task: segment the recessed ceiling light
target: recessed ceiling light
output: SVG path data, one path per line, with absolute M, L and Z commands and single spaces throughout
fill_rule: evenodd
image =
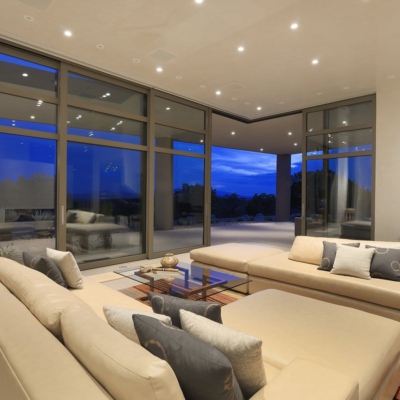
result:
M 64 35 L 68 37 L 71 37 L 72 36 L 72 32 L 68 30 L 66 30 L 65 32 L 64 30 Z
M 260 148 L 260 151 L 263 151 L 263 148 Z
M 203 3 L 203 0 L 195 0 L 196 3 L 199 4 Z
M 140 59 L 136 58 L 132 60 L 134 61 L 132 62 L 136 63 L 140 63 L 142 61 Z
M 33 116 L 30 116 L 31 119 L 35 119 L 35 116 L 31 115 Z
M 170 110 L 170 107 L 167 107 L 166 110 Z
M 27 73 L 23 73 L 22 76 L 24 77 L 28 77 L 28 74 Z
M 288 135 L 292 135 L 292 132 L 288 132 Z
M 294 143 L 294 146 L 297 146 L 297 143 Z
M 231 135 L 235 135 L 235 132 L 233 131 L 232 130 Z
M 182 76 L 176 76 L 177 81 L 178 80 L 181 80 L 182 78 Z
M 158 72 L 162 72 L 163 70 L 163 68 L 159 67 L 157 67 L 156 71 Z
M 205 89 L 207 87 L 204 85 L 200 85 L 200 86 L 201 89 Z
M 28 15 L 24 15 L 24 19 L 30 22 L 33 22 L 34 20 L 34 18 L 33 17 Z
M 291 29 L 294 30 L 298 28 L 298 24 L 297 23 L 293 23 L 292 25 L 291 23 Z
M 243 46 L 239 46 L 241 47 L 237 47 L 239 48 L 237 49 L 239 52 L 243 52 L 244 51 L 244 47 Z
M 221 95 L 221 91 L 217 90 L 219 91 L 216 91 L 216 95 Z
M 318 65 L 319 61 L 318 59 L 314 59 L 313 61 L 312 59 L 312 64 L 316 65 L 317 63 Z
M 257 107 L 257 109 L 259 112 L 262 108 L 261 107 Z
M 347 124 L 347 121 L 343 121 L 343 124 Z
M 310 127 L 309 132 L 312 132 L 313 130 L 313 128 L 311 128 Z
M 201 138 L 200 143 L 203 143 L 205 141 L 202 139 Z
M 107 97 L 111 95 L 110 93 L 106 93 L 105 96 L 107 96 Z
M 105 46 L 101 44 L 97 44 L 96 47 L 98 49 L 102 50 L 106 47 Z

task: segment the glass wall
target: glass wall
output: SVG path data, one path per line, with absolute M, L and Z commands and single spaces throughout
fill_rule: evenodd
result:
M 207 194 L 205 193 L 206 159 L 206 131 L 205 110 L 197 108 L 189 104 L 182 104 L 157 95 L 155 99 L 155 117 L 156 121 L 154 139 L 155 152 L 154 161 L 154 190 L 152 194 L 154 199 L 154 215 L 152 251 L 154 255 L 171 250 L 187 249 L 203 245 L 205 220 L 204 205 Z
M 205 200 L 210 194 L 208 169 L 210 156 L 206 150 L 208 108 L 147 88 L 66 63 L 0 45 L 0 183 L 0 256 L 11 257 L 21 261 L 22 250 L 44 255 L 46 247 L 71 251 L 83 269 L 98 267 L 146 258 L 153 258 L 159 253 L 186 251 L 205 243 Z M 156 118 L 149 121 L 150 114 Z
M 336 237 L 355 239 L 371 239 L 373 219 L 372 211 L 373 191 L 372 166 L 373 160 L 373 150 L 374 112 L 375 106 L 374 97 L 370 96 L 362 101 L 352 100 L 349 105 L 344 104 L 337 107 L 328 108 L 316 111 L 305 112 L 307 124 L 305 158 L 305 184 L 304 191 L 306 195 L 305 222 L 306 234 L 311 236 Z

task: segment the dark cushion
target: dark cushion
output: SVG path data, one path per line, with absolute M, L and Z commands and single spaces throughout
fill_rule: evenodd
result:
M 230 362 L 220 351 L 188 333 L 150 317 L 139 315 L 133 315 L 134 326 L 142 346 L 154 355 L 167 362 L 174 371 L 186 400 L 244 400 Z
M 336 257 L 337 245 L 336 243 L 332 242 L 323 241 L 324 248 L 323 253 L 322 260 L 320 266 L 317 268 L 318 270 L 331 271 Z M 347 246 L 356 247 L 358 248 L 360 245 L 360 243 L 340 243 Z
M 372 246 L 366 245 L 366 248 L 375 248 L 375 253 L 371 261 L 370 274 L 372 278 L 377 278 L 396 281 L 400 281 L 400 249 L 383 248 Z
M 59 269 L 53 261 L 46 257 L 40 256 L 25 252 L 22 252 L 24 265 L 40 272 L 44 274 L 57 283 L 62 286 L 67 288 L 67 285 Z
M 218 303 L 199 301 L 188 300 L 162 294 L 153 292 L 148 292 L 147 294 L 153 310 L 156 313 L 166 315 L 170 317 L 173 325 L 181 329 L 180 315 L 178 310 L 182 309 L 200 315 L 216 322 L 222 323 L 221 312 L 221 305 Z
M 77 213 L 75 212 L 67 211 L 66 218 L 66 223 L 73 223 L 76 219 Z

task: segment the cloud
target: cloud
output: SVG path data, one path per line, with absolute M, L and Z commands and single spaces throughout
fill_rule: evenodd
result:
M 255 176 L 260 175 L 260 173 L 255 171 L 251 171 L 243 169 L 230 167 L 225 165 L 220 165 L 216 166 L 213 166 L 213 172 L 218 171 L 236 174 L 248 176 Z

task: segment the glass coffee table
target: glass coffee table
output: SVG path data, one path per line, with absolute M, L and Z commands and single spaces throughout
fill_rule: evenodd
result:
M 233 274 L 180 262 L 174 269 L 161 269 L 160 264 L 153 264 L 141 267 L 126 268 L 122 267 L 114 272 L 124 277 L 148 286 L 148 291 L 157 291 L 169 295 L 194 300 L 202 300 L 206 301 L 208 297 L 218 294 L 227 290 L 233 289 L 250 282 L 250 279 L 239 277 Z M 146 298 L 140 298 L 141 302 Z

